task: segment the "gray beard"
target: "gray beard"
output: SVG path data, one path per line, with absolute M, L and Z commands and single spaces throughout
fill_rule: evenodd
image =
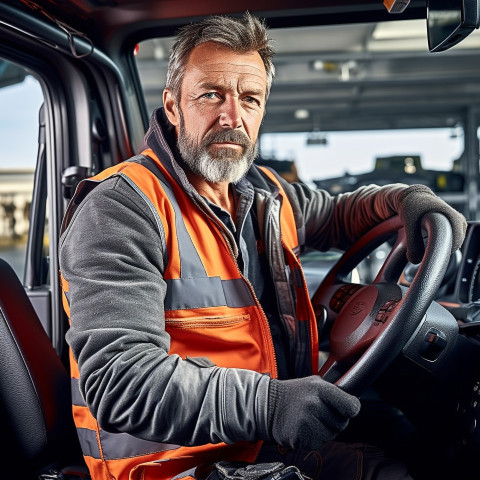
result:
M 247 135 L 242 132 L 234 130 L 227 130 L 217 132 L 207 135 L 199 145 L 191 138 L 185 130 L 183 118 L 181 118 L 177 143 L 181 156 L 185 163 L 192 172 L 203 177 L 206 181 L 214 183 L 223 182 L 229 182 L 236 183 L 246 174 L 258 154 L 258 146 L 257 142 L 252 145 Z M 211 144 L 220 142 L 231 142 L 236 143 L 242 146 L 242 150 L 240 153 L 229 148 L 218 148 L 214 154 L 209 152 L 208 148 Z

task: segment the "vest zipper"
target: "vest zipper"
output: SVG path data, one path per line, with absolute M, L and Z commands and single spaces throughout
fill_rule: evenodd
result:
M 248 279 L 243 275 L 238 265 L 237 261 L 230 244 L 227 239 L 225 239 L 231 256 L 235 264 L 237 271 L 242 279 L 245 281 L 256 303 L 257 308 L 261 311 L 261 326 L 262 332 L 267 341 L 270 348 L 270 351 L 274 361 L 274 370 L 273 372 L 274 378 L 278 378 L 277 361 L 273 341 L 267 319 L 266 315 L 257 297 L 252 285 Z

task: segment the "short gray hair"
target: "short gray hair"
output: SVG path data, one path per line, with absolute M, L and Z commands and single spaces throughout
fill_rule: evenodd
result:
M 195 47 L 208 42 L 213 42 L 221 45 L 235 52 L 242 53 L 257 51 L 261 58 L 265 67 L 267 78 L 266 98 L 268 98 L 275 71 L 272 61 L 274 50 L 264 22 L 246 12 L 241 20 L 229 16 L 213 15 L 197 23 L 192 23 L 181 28 L 172 47 L 169 59 L 166 82 L 166 87 L 172 91 L 179 101 L 183 76 L 190 53 Z

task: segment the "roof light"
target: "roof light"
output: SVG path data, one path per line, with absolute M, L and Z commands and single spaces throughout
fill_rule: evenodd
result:
M 294 111 L 294 116 L 297 120 L 301 120 L 309 118 L 310 114 L 308 110 L 306 109 L 298 109 Z

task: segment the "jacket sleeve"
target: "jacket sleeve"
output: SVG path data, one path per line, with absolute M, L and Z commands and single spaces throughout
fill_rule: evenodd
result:
M 284 187 L 298 219 L 305 226 L 305 246 L 325 251 L 331 248 L 346 249 L 356 240 L 374 226 L 392 216 L 397 214 L 400 194 L 408 185 L 400 184 L 393 184 L 380 187 L 375 185 L 363 186 L 352 192 L 332 196 L 324 190 L 314 190 L 303 184 L 287 184 L 283 182 Z
M 166 288 L 163 278 L 164 255 L 158 224 L 142 198 L 121 178 L 111 178 L 98 185 L 80 205 L 60 241 L 60 266 L 63 276 L 69 282 L 71 325 L 66 337 L 80 370 L 80 390 L 89 408 L 103 429 L 112 432 L 125 432 L 146 440 L 189 446 L 210 443 L 258 440 L 267 434 L 267 405 L 269 377 L 247 370 L 222 368 L 168 354 L 171 340 L 165 329 L 163 302 Z

